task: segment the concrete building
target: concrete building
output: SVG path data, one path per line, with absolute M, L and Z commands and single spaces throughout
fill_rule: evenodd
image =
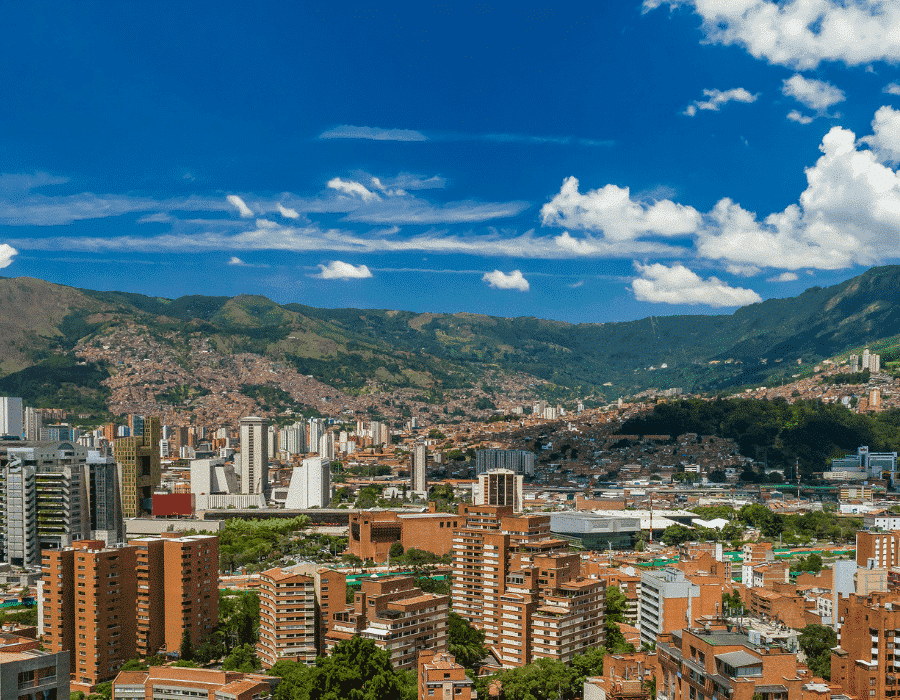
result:
M 835 615 L 839 626 L 837 647 L 831 651 L 831 682 L 840 686 L 844 693 L 853 697 L 881 699 L 896 696 L 900 682 L 898 671 L 899 664 L 895 657 L 896 631 L 900 629 L 900 596 L 896 593 L 873 593 L 865 597 L 850 595 L 840 600 Z
M 611 517 L 587 512 L 569 511 L 550 514 L 550 530 L 554 534 L 572 541 L 576 541 L 586 549 L 595 550 L 618 549 L 632 549 L 641 530 L 639 517 Z
M 16 565 L 35 565 L 40 563 L 40 549 L 59 549 L 71 545 L 73 541 L 90 537 L 90 515 L 85 470 L 88 454 L 87 449 L 69 442 L 53 442 L 16 446 L 7 448 L 8 464 L 2 470 L 3 547 L 5 560 Z
M 546 657 L 568 662 L 575 654 L 605 642 L 605 583 L 598 579 L 586 579 L 581 575 L 580 556 L 568 553 L 568 542 L 550 536 L 550 517 L 515 515 L 511 506 L 467 506 L 462 504 L 458 515 L 465 520 L 453 535 L 453 609 L 485 632 L 487 644 L 505 667 L 522 666 L 537 658 Z
M 66 652 L 50 653 L 36 650 L 0 651 L 0 697 L 21 700 L 70 700 L 69 678 L 69 665 L 70 655 Z
M 331 500 L 330 469 L 330 460 L 322 456 L 304 459 L 301 466 L 295 467 L 292 472 L 291 480 L 285 504 L 285 508 L 294 509 L 323 508 L 328 506 Z
M 43 426 L 42 414 L 37 409 L 30 407 L 24 408 L 24 417 L 23 436 L 26 441 L 36 442 L 40 440 L 41 430 Z
M 427 494 L 427 450 L 424 443 L 416 443 L 410 454 L 410 478 L 411 490 L 418 494 Z
M 110 545 L 125 542 L 125 531 L 121 499 L 118 466 L 112 457 L 105 456 L 95 450 L 88 450 L 86 465 L 88 479 L 88 507 L 90 519 L 90 539 L 101 540 Z
M 264 418 L 251 416 L 240 419 L 240 442 L 241 446 L 240 463 L 241 492 L 245 494 L 267 493 L 269 489 L 268 480 L 268 421 Z
M 504 469 L 510 470 L 519 475 L 533 475 L 535 457 L 533 453 L 521 450 L 485 449 L 476 451 L 476 474 L 479 475 L 489 471 Z
M 418 700 L 441 700 L 445 699 L 462 700 L 473 700 L 477 697 L 472 680 L 466 675 L 465 668 L 456 662 L 456 658 L 447 653 L 436 652 L 432 650 L 424 650 L 419 653 L 418 662 Z
M 510 470 L 502 469 L 485 472 L 479 475 L 473 490 L 473 505 L 482 505 L 512 506 L 515 512 L 521 512 L 523 508 L 523 483 L 524 477 Z
M 137 517 L 143 512 L 150 513 L 152 506 L 152 492 L 161 484 L 161 471 L 159 447 L 160 437 L 160 421 L 156 416 L 139 421 L 143 431 L 139 434 L 116 439 L 113 443 L 113 453 L 119 468 L 119 478 L 121 493 L 122 510 L 125 518 Z
M 22 399 L 15 397 L 0 397 L 0 437 L 9 436 L 21 440 L 24 436 L 24 429 L 23 420 L 24 416 Z
M 90 694 L 97 684 L 113 677 L 121 666 L 136 655 L 136 628 L 135 605 L 137 586 L 135 549 L 130 547 L 106 547 L 102 541 L 81 540 L 61 551 L 47 550 L 43 551 L 43 577 L 39 595 L 39 634 L 43 636 L 45 648 L 52 653 L 68 652 L 72 678 L 71 689 Z
M 411 670 L 416 669 L 418 655 L 422 650 L 446 651 L 448 642 L 449 596 L 424 593 L 415 586 L 415 578 L 407 576 L 388 576 L 376 580 L 368 579 L 362 582 L 360 592 L 356 592 L 353 606 L 334 613 L 324 642 L 328 652 L 343 640 L 356 636 L 373 640 L 376 646 L 389 652 L 394 669 Z
M 689 700 L 701 697 L 719 697 L 731 700 L 752 700 L 755 696 L 771 700 L 804 700 L 804 686 L 810 679 L 799 674 L 797 654 L 777 646 L 761 646 L 751 642 L 747 635 L 725 629 L 724 626 L 707 626 L 703 628 L 678 629 L 661 635 L 657 647 L 658 662 L 657 673 L 657 697 L 666 700 Z
M 279 679 L 258 674 L 250 674 L 212 669 L 151 666 L 148 671 L 128 671 L 118 673 L 112 685 L 114 700 L 138 700 L 162 698 L 205 700 L 257 700 L 272 695 Z
M 202 459 L 191 459 L 190 464 L 190 478 L 191 492 L 197 496 L 201 495 L 238 494 L 241 488 L 238 476 L 235 471 L 233 464 L 226 464 L 223 458 L 206 458 Z

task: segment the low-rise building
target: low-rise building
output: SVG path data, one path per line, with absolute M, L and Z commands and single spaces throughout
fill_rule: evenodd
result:
M 33 649 L 29 650 L 10 651 L 6 650 L 0 651 L 0 698 L 21 699 L 69 700 L 70 695 L 69 656 L 68 651 L 51 653 Z
M 430 650 L 425 650 L 419 653 L 418 662 L 418 700 L 473 700 L 477 697 L 472 680 L 467 677 L 464 667 L 457 663 L 455 657 L 449 654 Z
M 154 700 L 158 698 L 190 698 L 194 700 L 260 700 L 271 695 L 280 679 L 268 676 L 210 669 L 151 666 L 147 672 L 120 672 L 112 683 L 113 700 Z

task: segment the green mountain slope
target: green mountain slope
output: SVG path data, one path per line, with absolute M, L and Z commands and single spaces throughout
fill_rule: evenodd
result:
M 128 293 L 81 290 L 27 278 L 0 279 L 0 374 L 8 375 L 0 386 L 41 386 L 45 402 L 52 392 L 42 380 L 42 366 L 59 382 L 61 365 L 48 358 L 65 355 L 117 328 L 132 328 L 134 337 L 155 337 L 185 369 L 197 361 L 195 339 L 206 338 L 218 353 L 257 353 L 349 393 L 389 391 L 398 387 L 414 387 L 438 401 L 444 390 L 479 384 L 490 373 L 524 373 L 552 383 L 537 390 L 559 396 L 601 394 L 605 400 L 649 388 L 683 387 L 687 391 L 715 391 L 797 373 L 797 359 L 806 364 L 900 336 L 900 266 L 874 268 L 857 277 L 830 288 L 813 288 L 794 298 L 771 300 L 739 309 L 732 316 L 663 316 L 622 323 L 574 324 L 525 317 L 508 319 L 463 313 L 443 314 L 380 310 L 322 309 L 296 304 L 280 305 L 262 296 L 212 297 L 188 296 L 173 300 Z M 93 404 L 101 395 L 91 383 L 116 368 L 92 367 L 72 374 L 75 386 L 81 381 Z

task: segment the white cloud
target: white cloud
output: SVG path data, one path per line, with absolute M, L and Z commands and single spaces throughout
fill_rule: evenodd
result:
M 883 106 L 876 113 L 872 123 L 873 135 L 861 138 L 859 142 L 868 144 L 882 162 L 897 164 L 900 160 L 900 111 L 895 110 L 888 106 Z
M 798 280 L 798 274 L 791 272 L 785 272 L 780 275 L 770 278 L 766 281 L 773 282 L 789 282 Z
M 351 264 L 336 260 L 318 266 L 321 271 L 316 277 L 323 279 L 343 279 L 341 280 L 371 278 L 373 275 L 366 265 L 355 266 Z
M 822 61 L 842 62 L 853 67 L 879 61 L 895 64 L 900 60 L 900 3 L 880 0 L 738 0 L 644 0 L 643 11 L 648 12 L 662 5 L 691 7 L 703 20 L 703 30 L 709 42 L 742 47 L 756 58 L 801 70 L 815 69 Z
M 787 119 L 805 125 L 810 124 L 814 120 L 813 117 L 808 116 L 801 113 L 797 110 L 791 110 L 787 115 Z
M 582 286 L 583 286 L 585 281 L 583 279 L 576 282 L 566 285 L 570 288 L 578 288 Z
M 0 269 L 8 267 L 12 263 L 13 259 L 18 253 L 16 249 L 7 244 L 0 244 Z
M 530 287 L 529 283 L 523 276 L 520 270 L 513 270 L 511 273 L 507 274 L 499 270 L 495 270 L 492 272 L 485 273 L 482 279 L 492 288 L 508 290 L 516 290 L 524 292 L 529 291 Z
M 750 277 L 758 275 L 761 271 L 760 267 L 753 265 L 748 265 L 726 264 L 726 271 L 730 274 L 738 276 Z
M 900 95 L 900 84 L 894 82 L 889 84 L 883 89 L 883 93 L 894 95 Z
M 65 184 L 70 180 L 65 177 L 54 176 L 44 172 L 36 172 L 32 174 L 23 174 L 19 173 L 7 174 L 0 174 L 0 192 L 27 192 L 37 188 L 49 185 Z
M 709 99 L 702 101 L 695 101 L 685 109 L 684 114 L 688 116 L 695 116 L 698 110 L 719 111 L 726 103 L 734 101 L 744 103 L 754 103 L 757 99 L 759 94 L 753 94 L 743 88 L 735 88 L 723 91 L 716 89 L 704 89 L 702 94 Z
M 635 267 L 641 276 L 632 282 L 632 288 L 636 298 L 640 301 L 674 304 L 706 305 L 718 308 L 723 307 L 743 306 L 761 301 L 761 297 L 754 290 L 731 287 L 726 283 L 714 277 L 704 280 L 687 268 L 679 264 L 670 267 L 660 264 L 643 265 L 635 262 Z
M 629 188 L 621 188 L 611 184 L 582 194 L 578 191 L 579 183 L 575 177 L 569 177 L 564 182 L 559 193 L 541 209 L 542 225 L 577 228 L 585 230 L 602 232 L 606 242 L 630 241 L 648 234 L 660 236 L 679 236 L 694 232 L 700 224 L 701 214 L 691 207 L 679 205 L 669 200 L 662 200 L 650 203 L 632 200 Z
M 844 92 L 829 83 L 814 79 L 808 79 L 799 74 L 796 74 L 790 78 L 783 81 L 782 90 L 783 94 L 794 98 L 809 108 L 822 113 L 830 107 L 846 99 Z
M 388 129 L 375 127 L 342 125 L 325 131 L 320 134 L 319 139 L 361 139 L 383 141 L 404 141 L 408 142 L 427 141 L 426 136 L 418 131 L 406 129 Z
M 249 218 L 253 216 L 253 212 L 246 204 L 242 198 L 236 195 L 227 195 L 227 201 L 236 208 L 242 218 Z
M 278 205 L 278 210 L 281 215 L 286 218 L 294 219 L 298 219 L 300 215 L 296 209 L 286 207 L 279 203 Z
M 354 181 L 344 180 L 340 178 L 334 178 L 327 183 L 328 187 L 342 193 L 350 195 L 355 195 L 360 197 L 365 201 L 374 201 L 379 199 L 378 195 L 368 189 L 360 183 Z

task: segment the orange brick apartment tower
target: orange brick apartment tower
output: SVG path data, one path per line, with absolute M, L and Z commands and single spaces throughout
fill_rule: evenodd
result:
M 424 650 L 418 656 L 418 700 L 442 700 L 447 697 L 456 700 L 473 700 L 476 696 L 473 683 L 466 675 L 464 667 L 457 663 L 452 655 L 431 650 Z
M 316 632 L 317 623 L 315 581 L 313 577 L 276 568 L 262 572 L 259 585 L 260 609 L 260 625 L 257 652 L 264 668 L 270 668 L 281 659 L 310 664 L 314 663 L 317 655 Z
M 218 623 L 218 577 L 219 565 L 218 538 L 210 535 L 164 536 L 157 538 L 145 538 L 134 540 L 130 543 L 136 550 L 138 587 L 137 594 L 137 610 L 138 650 L 144 657 L 161 651 L 178 652 L 185 628 L 189 631 L 192 645 L 195 649 Z
M 103 541 L 83 540 L 74 543 L 72 548 L 60 551 L 48 550 L 43 551 L 42 611 L 41 630 L 46 648 L 52 652 L 69 651 L 72 688 L 89 694 L 97 684 L 115 676 L 120 666 L 136 655 L 135 600 L 137 596 L 137 586 L 135 550 L 131 547 L 107 548 Z
M 506 667 L 522 666 L 542 656 L 568 662 L 575 654 L 605 642 L 605 582 L 598 579 L 586 579 L 581 576 L 580 556 L 568 553 L 567 541 L 551 538 L 549 530 L 549 516 L 514 516 L 510 506 L 461 506 L 459 515 L 465 517 L 465 527 L 454 532 L 453 575 L 453 609 L 485 632 L 487 646 L 492 648 Z
M 856 548 L 856 560 L 859 567 L 867 568 L 869 559 L 874 560 L 874 568 L 881 569 L 889 569 L 896 566 L 900 566 L 900 532 L 880 532 L 858 531 L 857 535 Z
M 896 646 L 900 638 L 900 595 L 893 593 L 873 593 L 865 597 L 853 594 L 838 600 L 834 615 L 840 625 L 838 639 L 839 646 L 832 650 L 831 663 L 831 682 L 840 685 L 844 693 L 860 698 L 873 698 L 879 700 L 900 695 L 900 655 Z

